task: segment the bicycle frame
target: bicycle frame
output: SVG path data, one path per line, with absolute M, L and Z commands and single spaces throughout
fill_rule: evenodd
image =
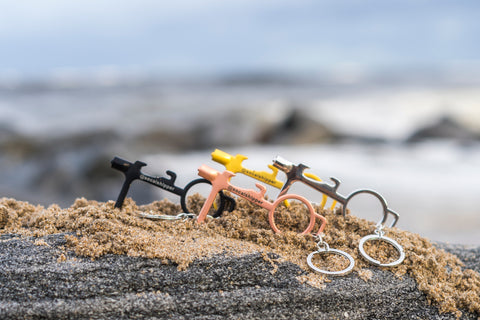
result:
M 248 176 L 265 183 L 275 187 L 281 189 L 284 183 L 276 178 L 279 170 L 269 163 L 268 168 L 272 169 L 272 172 L 262 171 L 258 171 L 245 168 L 241 163 L 245 160 L 249 158 L 245 156 L 240 154 L 233 156 L 225 152 L 215 148 L 215 151 L 211 153 L 212 159 L 213 160 L 224 165 L 227 170 L 234 173 L 241 173 Z
M 317 218 L 321 220 L 321 225 L 317 234 L 322 233 L 326 223 L 326 219 L 314 211 L 313 207 L 307 199 L 301 196 L 292 194 L 284 195 L 277 198 L 273 203 L 265 199 L 266 188 L 262 185 L 258 183 L 255 184 L 259 191 L 237 187 L 230 183 L 230 179 L 235 176 L 235 173 L 227 170 L 221 173 L 218 171 L 203 164 L 198 170 L 198 174 L 212 183 L 212 190 L 201 210 L 196 222 L 203 222 L 207 215 L 208 211 L 212 205 L 215 198 L 216 194 L 222 190 L 226 190 L 256 204 L 261 207 L 269 211 L 268 218 L 272 229 L 277 233 L 281 232 L 276 226 L 274 220 L 274 212 L 276 207 L 282 202 L 287 199 L 295 199 L 301 201 L 307 205 L 310 215 L 310 219 L 308 227 L 301 234 L 307 234 L 311 232 L 315 224 L 315 219 Z
M 312 180 L 304 175 L 304 170 L 310 167 L 303 164 L 296 165 L 278 156 L 273 161 L 273 166 L 287 174 L 287 180 L 281 190 L 279 195 L 286 194 L 294 182 L 299 181 L 318 191 L 342 204 L 342 212 L 345 217 L 346 215 L 347 205 L 353 197 L 361 193 L 367 193 L 376 197 L 381 203 L 383 211 L 383 218 L 378 224 L 384 225 L 388 218 L 389 213 L 393 215 L 394 220 L 390 226 L 391 227 L 395 226 L 399 218 L 399 214 L 388 208 L 386 201 L 378 192 L 368 189 L 364 189 L 356 190 L 346 197 L 336 192 L 341 182 L 337 179 L 332 177 L 330 178 L 334 183 L 334 185 L 330 185 L 326 183 Z
M 226 170 L 235 173 L 241 173 L 248 176 L 277 188 L 281 190 L 284 185 L 284 182 L 276 178 L 278 173 L 279 169 L 269 163 L 268 168 L 272 170 L 271 172 L 263 171 L 252 170 L 244 167 L 242 162 L 248 158 L 247 156 L 240 154 L 234 156 L 216 148 L 211 154 L 212 160 L 217 162 L 225 166 Z M 320 178 L 310 173 L 305 173 L 305 177 L 306 176 L 314 180 L 321 181 Z M 327 200 L 327 196 L 324 196 L 320 205 L 323 208 L 325 205 Z M 288 207 L 289 205 L 288 201 L 285 201 L 285 205 Z M 332 203 L 332 209 L 335 205 L 335 203 Z
M 161 177 L 156 177 L 145 174 L 141 172 L 141 168 L 147 165 L 146 163 L 139 161 L 132 163 L 126 160 L 116 157 L 111 162 L 112 168 L 119 170 L 125 174 L 125 179 L 120 193 L 115 204 L 115 208 L 121 208 L 132 182 L 137 179 L 143 181 L 180 196 L 182 209 L 188 214 L 188 209 L 186 203 L 186 196 L 189 189 L 195 185 L 201 183 L 212 184 L 207 179 L 196 179 L 190 182 L 185 188 L 181 188 L 175 185 L 175 181 L 177 176 L 173 171 L 167 170 L 166 172 L 169 178 Z M 216 217 L 220 216 L 225 209 L 227 202 L 230 204 L 228 211 L 233 211 L 235 204 L 235 200 L 232 198 L 220 193 L 220 205 L 213 216 Z

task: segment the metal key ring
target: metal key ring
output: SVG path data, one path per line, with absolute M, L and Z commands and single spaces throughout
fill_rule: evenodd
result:
M 140 217 L 152 220 L 165 220 L 174 221 L 187 218 L 191 214 L 181 213 L 177 215 L 159 215 L 155 214 L 139 213 Z M 193 213 L 192 216 L 194 216 Z
M 140 217 L 152 220 L 165 220 L 174 221 L 181 220 L 181 219 L 185 220 L 189 218 L 195 218 L 196 216 L 195 214 L 189 213 L 183 213 L 185 212 L 175 215 L 158 215 L 154 214 L 140 213 Z M 207 217 L 211 218 L 215 218 L 215 217 L 208 215 Z
M 313 252 L 308 255 L 307 259 L 307 263 L 313 270 L 323 274 L 337 276 L 344 275 L 350 272 L 353 268 L 355 264 L 354 259 L 347 253 L 343 251 L 335 249 L 331 249 L 327 247 L 328 248 L 319 248 L 319 250 Z M 349 266 L 346 268 L 342 270 L 338 271 L 330 271 L 321 269 L 317 267 L 312 263 L 312 259 L 315 254 L 320 254 L 322 253 L 331 253 L 340 255 L 346 257 L 349 261 Z
M 405 257 L 405 253 L 402 246 L 392 239 L 384 236 L 381 234 L 371 234 L 373 235 L 368 235 L 362 238 L 359 243 L 359 249 L 361 254 L 366 260 L 375 265 L 385 267 L 392 267 L 398 265 L 402 263 Z M 380 261 L 376 260 L 371 257 L 365 252 L 364 247 L 364 243 L 371 240 L 382 240 L 390 244 L 399 252 L 400 256 L 397 260 L 390 263 L 381 263 Z

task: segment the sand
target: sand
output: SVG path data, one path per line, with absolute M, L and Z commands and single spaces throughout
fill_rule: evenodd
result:
M 127 199 L 123 209 L 115 209 L 113 201 L 102 203 L 78 198 L 71 207 L 64 209 L 55 204 L 47 208 L 3 197 L 0 201 L 0 233 L 14 233 L 26 236 L 41 236 L 67 232 L 65 251 L 72 250 L 78 255 L 96 258 L 106 254 L 119 254 L 137 257 L 158 258 L 166 264 L 174 262 L 179 270 L 185 270 L 198 258 L 208 258 L 221 253 L 235 257 L 258 252 L 274 267 L 268 272 L 275 273 L 277 263 L 284 261 L 293 262 L 309 273 L 300 280 L 317 287 L 328 286 L 332 278 L 311 271 L 306 262 L 307 255 L 316 249 L 316 240 L 311 236 L 300 235 L 293 231 L 287 231 L 275 235 L 268 225 L 266 210 L 239 199 L 236 210 L 218 219 L 209 219 L 206 223 L 198 224 L 194 220 L 156 221 L 140 218 L 140 213 L 176 215 L 181 211 L 180 206 L 165 200 L 138 207 L 131 199 Z M 425 293 L 429 301 L 443 312 L 453 312 L 460 316 L 460 308 L 480 315 L 480 274 L 465 267 L 457 257 L 436 247 L 428 240 L 419 235 L 395 228 L 386 228 L 386 236 L 393 238 L 404 247 L 406 255 L 405 261 L 397 267 L 383 269 L 400 277 L 408 273 L 415 280 L 419 289 Z M 367 282 L 371 276 L 371 265 L 360 256 L 357 245 L 363 236 L 373 233 L 374 224 L 349 214 L 346 218 L 328 210 L 320 212 L 328 219 L 324 240 L 333 248 L 348 252 L 356 261 L 354 273 Z M 300 219 L 301 210 L 295 210 L 293 218 L 285 209 L 278 213 L 278 224 L 285 230 L 299 230 L 307 221 Z M 386 261 L 396 258 L 394 250 L 387 245 L 370 242 L 366 249 L 373 257 Z M 342 269 L 346 261 L 329 255 L 327 260 L 314 262 L 331 269 Z M 282 258 L 270 259 L 268 253 L 275 253 Z M 65 258 L 59 255 L 59 261 Z

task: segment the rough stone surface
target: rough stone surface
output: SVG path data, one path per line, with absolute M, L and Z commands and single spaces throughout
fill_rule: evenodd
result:
M 279 263 L 277 272 L 272 274 L 273 267 L 259 253 L 236 258 L 221 255 L 195 262 L 185 271 L 178 271 L 174 264 L 156 259 L 109 255 L 93 261 L 88 258 L 78 257 L 64 250 L 64 233 L 38 238 L 21 239 L 13 235 L 0 236 L 0 319 L 456 319 L 454 314 L 439 314 L 436 308 L 428 304 L 424 294 L 417 289 L 414 280 L 409 277 L 397 278 L 390 272 L 372 268 L 373 276 L 367 283 L 354 274 L 348 276 L 333 278 L 322 290 L 300 282 L 297 277 L 305 272 L 292 263 Z M 458 255 L 469 267 L 479 271 L 480 248 L 467 249 L 442 245 L 444 249 Z M 477 319 L 479 315 L 474 315 L 464 312 L 461 319 Z

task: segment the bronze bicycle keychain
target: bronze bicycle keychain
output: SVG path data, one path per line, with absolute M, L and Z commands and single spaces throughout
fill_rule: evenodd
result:
M 169 215 L 159 215 L 141 214 L 142 217 L 151 219 L 172 220 L 176 220 L 195 217 L 196 215 L 190 212 L 187 203 L 188 193 L 190 189 L 198 184 L 211 184 L 207 179 L 196 179 L 187 184 L 183 189 L 175 185 L 176 175 L 173 171 L 167 170 L 166 172 L 169 178 L 151 176 L 141 172 L 141 168 L 147 165 L 145 162 L 139 161 L 133 163 L 115 156 L 111 161 L 111 167 L 124 173 L 125 179 L 122 188 L 115 204 L 115 208 L 122 208 L 124 200 L 129 190 L 131 183 L 137 179 L 145 182 L 180 196 L 180 202 L 183 212 L 175 216 Z M 218 208 L 217 208 L 212 216 L 216 218 L 220 216 L 226 210 L 232 212 L 235 206 L 235 200 L 232 198 L 220 192 Z
M 220 172 L 203 164 L 198 170 L 200 176 L 210 181 L 212 185 L 212 191 L 205 202 L 197 219 L 200 223 L 204 221 L 216 195 L 222 190 L 226 190 L 239 196 L 268 210 L 268 217 L 269 223 L 274 232 L 278 233 L 282 232 L 277 227 L 275 223 L 274 216 L 275 209 L 287 199 L 293 199 L 301 202 L 306 205 L 310 214 L 310 219 L 308 227 L 300 234 L 309 234 L 312 230 L 315 224 L 315 220 L 318 219 L 321 221 L 321 225 L 314 237 L 318 240 L 317 247 L 317 251 L 311 253 L 307 258 L 307 263 L 317 272 L 329 275 L 344 275 L 350 272 L 353 268 L 355 263 L 352 257 L 347 253 L 340 250 L 330 248 L 327 243 L 322 240 L 322 233 L 327 222 L 326 218 L 315 212 L 313 207 L 307 199 L 301 196 L 294 194 L 284 194 L 278 197 L 273 203 L 265 199 L 266 187 L 258 183 L 255 184 L 259 191 L 237 187 L 231 184 L 230 179 L 236 175 L 228 170 Z M 318 268 L 310 262 L 315 254 L 336 254 L 348 258 L 349 264 L 345 269 L 338 271 L 330 271 Z
M 335 178 L 329 178 L 334 182 L 333 186 L 323 182 L 316 181 L 305 176 L 303 171 L 309 167 L 303 164 L 296 165 L 278 156 L 273 159 L 273 166 L 286 173 L 287 179 L 279 195 L 286 194 L 294 182 L 299 181 L 307 185 L 342 204 L 342 211 L 344 218 L 346 215 L 347 207 L 352 198 L 359 194 L 366 193 L 374 196 L 380 201 L 383 211 L 383 218 L 376 224 L 376 228 L 373 234 L 363 237 L 360 241 L 359 246 L 359 250 L 362 256 L 369 262 L 375 265 L 385 267 L 392 267 L 401 264 L 406 256 L 402 246 L 394 240 L 385 236 L 384 228 L 389 214 L 394 216 L 394 220 L 390 226 L 391 228 L 398 222 L 399 214 L 388 208 L 386 201 L 380 194 L 373 190 L 367 189 L 356 190 L 346 197 L 338 193 L 337 190 L 340 184 L 339 180 Z M 365 252 L 364 247 L 365 243 L 373 240 L 380 241 L 384 241 L 392 245 L 398 251 L 399 255 L 398 259 L 389 263 L 383 263 L 373 258 Z

